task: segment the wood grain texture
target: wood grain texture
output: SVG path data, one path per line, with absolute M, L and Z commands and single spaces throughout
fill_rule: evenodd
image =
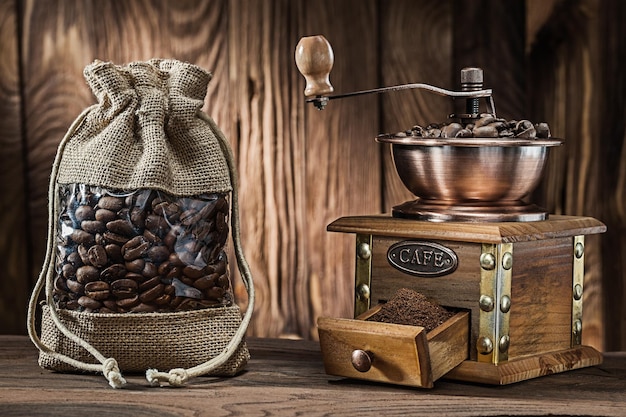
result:
M 443 239 L 465 242 L 500 243 L 511 243 L 579 235 L 602 233 L 606 231 L 605 225 L 596 219 L 588 217 L 555 215 L 549 217 L 548 221 L 532 222 L 439 222 L 417 221 L 391 217 L 390 215 L 371 215 L 367 216 L 349 216 L 337 219 L 328 226 L 328 230 L 338 232 L 367 234 L 400 237 Z
M 254 276 L 257 292 L 257 305 L 249 334 L 282 336 L 310 334 L 312 322 L 304 264 L 307 241 L 298 237 L 306 236 L 304 172 L 306 166 L 303 130 L 303 112 L 298 78 L 293 58 L 298 39 L 297 24 L 301 6 L 296 2 L 258 2 L 245 0 L 229 2 L 229 62 L 231 101 L 229 127 L 238 162 L 243 236 L 247 257 Z
M 455 82 L 459 83 L 459 71 L 465 67 L 481 67 L 484 71 L 484 84 L 486 88 L 492 88 L 494 97 L 497 115 L 508 120 L 513 119 L 517 120 L 528 118 L 526 107 L 526 80 L 525 71 L 526 67 L 525 46 L 525 0 L 513 0 L 504 2 L 496 0 L 479 0 L 468 2 L 461 0 L 454 0 L 453 7 L 454 21 L 452 58 L 454 66 Z M 484 110 L 484 103 L 480 104 Z
M 548 375 L 602 364 L 602 355 L 593 348 L 586 346 L 579 346 L 574 348 L 569 348 L 538 355 L 522 357 L 502 363 L 497 366 L 488 363 L 471 361 L 465 361 L 446 376 L 456 380 L 498 385 L 509 384 Z
M 161 57 L 195 61 L 206 67 L 225 68 L 223 39 L 215 34 L 225 35 L 223 2 L 214 2 L 211 7 L 200 8 L 190 2 L 144 1 L 122 2 L 75 2 L 55 1 L 47 3 L 45 7 L 39 7 L 37 2 L 24 1 L 21 8 L 22 36 L 22 59 L 24 82 L 25 129 L 27 152 L 27 181 L 30 186 L 28 196 L 30 228 L 29 238 L 32 249 L 31 282 L 40 271 L 46 247 L 46 231 L 48 226 L 47 195 L 49 176 L 57 146 L 72 122 L 83 109 L 94 103 L 95 99 L 85 82 L 82 73 L 84 67 L 96 59 L 122 64 L 133 61 Z M 213 86 L 208 93 L 207 104 L 223 98 L 228 94 Z M 212 116 L 224 121 L 229 106 L 225 105 Z M 228 74 L 223 69 L 220 74 L 223 83 L 213 81 L 213 85 L 227 86 Z M 211 54 L 204 52 L 203 45 L 217 41 Z M 187 28 L 193 28 L 196 40 L 190 43 Z
M 599 12 L 600 28 L 597 33 L 601 38 L 603 65 L 595 69 L 601 72 L 601 87 L 595 92 L 603 102 L 598 122 L 593 131 L 600 133 L 593 138 L 600 139 L 600 173 L 598 179 L 599 199 L 603 204 L 601 218 L 608 224 L 609 231 L 599 245 L 593 242 L 602 251 L 597 256 L 602 258 L 601 276 L 604 289 L 604 297 L 600 294 L 594 298 L 603 302 L 606 327 L 606 349 L 626 349 L 626 306 L 624 302 L 626 298 L 626 75 L 624 71 L 624 62 L 626 62 L 626 33 L 622 24 L 626 19 L 626 6 L 623 2 L 611 0 L 602 3 L 603 7 Z
M 387 86 L 411 83 L 426 83 L 448 89 L 458 90 L 458 77 L 453 76 L 452 61 L 452 21 L 452 1 L 397 0 L 380 2 L 380 63 L 381 85 Z M 418 124 L 424 127 L 431 123 L 444 123 L 453 108 L 451 99 L 420 90 L 387 93 L 380 96 L 382 120 L 381 132 L 396 132 L 410 130 L 414 125 Z M 403 185 L 395 169 L 389 145 L 379 144 L 382 154 L 384 183 L 382 212 L 390 212 L 392 207 L 416 198 Z
M 553 136 L 565 138 L 565 145 L 552 155 L 536 201 L 553 212 L 597 217 L 607 225 L 607 232 L 601 237 L 594 237 L 586 241 L 585 260 L 585 281 L 583 342 L 601 349 L 623 347 L 626 316 L 622 303 L 626 279 L 624 264 L 624 192 L 626 160 L 623 155 L 625 126 L 624 117 L 624 86 L 622 71 L 624 36 L 619 22 L 624 20 L 624 8 L 621 3 L 599 2 L 581 0 L 559 2 L 544 25 L 538 32 L 529 56 L 530 62 L 542 62 L 541 68 L 530 66 L 529 77 L 531 111 L 535 120 L 545 120 L 550 124 Z
M 95 414 L 129 416 L 274 416 L 280 415 L 337 416 L 425 415 L 440 416 L 495 416 L 510 415 L 529 416 L 552 415 L 623 416 L 626 400 L 623 394 L 623 382 L 626 375 L 626 353 L 606 354 L 602 365 L 543 377 L 504 387 L 497 387 L 440 380 L 428 391 L 382 384 L 370 383 L 325 375 L 318 342 L 310 342 L 269 339 L 249 339 L 252 358 L 243 374 L 233 378 L 199 378 L 191 381 L 188 387 L 179 389 L 150 388 L 142 375 L 129 375 L 127 388 L 120 391 L 111 389 L 102 375 L 52 373 L 43 371 L 37 366 L 37 353 L 26 337 L 4 337 L 0 339 L 0 412 L 4 416 L 52 416 L 75 417 Z M 549 371 L 550 361 L 542 366 Z
M 606 234 L 587 238 L 583 342 L 599 348 L 617 349 L 626 346 L 626 292 L 626 145 L 624 102 L 624 4 L 618 0 L 555 0 L 546 5 L 535 0 L 419 1 L 400 0 L 290 1 L 255 2 L 251 0 L 137 0 L 126 2 L 111 0 L 69 1 L 0 0 L 1 105 L 5 116 L 0 121 L 2 207 L 0 245 L 6 260 L 0 295 L 0 332 L 24 332 L 25 300 L 42 263 L 47 225 L 46 193 L 53 156 L 60 140 L 81 110 L 95 102 L 82 76 L 83 67 L 97 58 L 118 63 L 161 57 L 190 61 L 214 72 L 204 107 L 231 140 L 240 172 L 244 249 L 251 262 L 259 294 L 258 310 L 250 333 L 257 335 L 316 338 L 315 319 L 321 315 L 343 317 L 352 316 L 354 258 L 353 237 L 324 231 L 326 226 L 340 216 L 387 212 L 392 206 L 413 198 L 399 182 L 387 149 L 372 140 L 380 132 L 408 129 L 414 124 L 444 121 L 450 104 L 447 99 L 416 91 L 332 101 L 322 113 L 303 102 L 304 81 L 295 68 L 293 51 L 301 35 L 325 34 L 335 49 L 335 67 L 330 77 L 338 93 L 405 82 L 425 82 L 449 88 L 458 88 L 458 71 L 465 65 L 483 65 L 487 86 L 494 89 L 499 116 L 549 122 L 554 136 L 565 138 L 565 145 L 552 152 L 543 183 L 531 199 L 556 214 L 594 216 L 609 226 Z M 235 280 L 238 299 L 245 305 L 243 286 Z
M 320 330 L 320 345 L 323 356 L 325 369 L 328 374 L 372 381 L 427 388 L 432 388 L 435 382 L 467 358 L 469 335 L 469 312 L 458 313 L 428 333 L 423 327 L 403 325 L 385 322 L 370 321 L 366 319 L 380 309 L 378 305 L 360 316 L 361 319 L 340 319 L 323 317 L 318 320 L 318 326 Z M 371 359 L 371 368 L 363 372 L 359 371 L 353 366 L 352 355 L 355 350 L 362 350 L 367 352 Z
M 326 110 L 320 112 L 309 105 L 305 110 L 306 158 L 305 175 L 306 197 L 306 209 L 304 216 L 306 227 L 303 265 L 308 288 L 301 285 L 301 290 L 307 290 L 306 297 L 310 304 L 310 316 L 351 317 L 354 294 L 354 245 L 350 236 L 325 232 L 326 225 L 342 215 L 377 212 L 381 204 L 380 154 L 374 138 L 379 131 L 379 106 L 370 96 L 331 101 Z M 305 3 L 305 35 L 324 34 L 334 50 L 335 62 L 330 79 L 337 93 L 354 91 L 376 85 L 378 73 L 378 26 L 376 1 L 342 2 L 326 0 Z M 301 79 L 299 91 L 304 90 L 304 79 Z
M 18 48 L 19 41 L 18 32 L 17 6 L 15 1 L 0 1 L 0 75 L 0 141 L 0 222 L 2 229 L 0 236 L 0 252 L 3 260 L 0 264 L 0 310 L 0 329 L 7 333 L 22 333 L 29 291 L 32 285 L 29 263 L 29 247 L 26 205 L 28 190 L 24 175 L 24 136 L 22 120 L 22 102 L 20 88 L 20 70 Z
M 571 344 L 572 314 L 573 238 L 561 238 L 531 242 L 520 242 L 513 245 L 514 266 L 511 281 L 511 306 L 509 324 L 510 345 L 508 359 L 512 360 L 525 355 L 532 355 L 569 348 Z

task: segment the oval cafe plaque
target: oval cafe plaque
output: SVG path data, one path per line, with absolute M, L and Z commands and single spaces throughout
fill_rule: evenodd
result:
M 405 273 L 421 277 L 437 277 L 452 273 L 457 268 L 458 260 L 456 253 L 451 249 L 439 244 L 431 242 L 411 241 L 403 241 L 395 244 L 390 247 L 387 253 L 388 262 L 395 268 Z

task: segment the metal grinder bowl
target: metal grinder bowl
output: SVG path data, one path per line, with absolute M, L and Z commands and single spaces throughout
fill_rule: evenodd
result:
M 391 135 L 381 135 L 376 138 L 377 142 L 390 144 L 396 170 L 404 185 L 419 199 L 394 207 L 393 216 L 436 221 L 530 221 L 545 220 L 548 214 L 536 206 L 525 203 L 521 200 L 533 191 L 541 179 L 550 147 L 562 145 L 562 140 L 550 139 L 479 138 L 426 138 Z

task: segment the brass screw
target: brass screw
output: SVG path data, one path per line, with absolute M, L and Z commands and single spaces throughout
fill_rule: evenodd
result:
M 505 335 L 501 337 L 499 343 L 499 351 L 503 353 L 507 351 L 510 345 L 510 337 L 507 335 Z
M 574 287 L 573 296 L 574 299 L 578 301 L 579 300 L 582 298 L 583 293 L 583 289 L 582 285 L 578 284 L 577 283 Z
M 584 255 L 584 246 L 582 242 L 578 242 L 577 244 L 576 242 L 574 253 L 576 258 L 579 259 Z
M 356 295 L 357 299 L 361 301 L 365 301 L 369 299 L 371 294 L 370 295 L 370 290 L 368 285 L 366 284 L 359 284 L 356 289 Z
M 479 305 L 482 311 L 489 312 L 493 310 L 494 306 L 494 302 L 492 297 L 485 295 L 481 295 L 481 296 L 479 300 Z
M 357 249 L 357 253 L 358 257 L 364 260 L 370 259 L 371 255 L 371 249 L 369 244 L 367 243 L 362 243 L 358 245 Z
M 486 337 L 481 337 L 478 339 L 477 348 L 479 353 L 485 355 L 490 354 L 493 350 L 493 343 L 490 338 Z
M 511 253 L 509 252 L 505 252 L 502 259 L 502 265 L 505 270 L 509 270 L 512 268 L 513 262 L 513 257 Z
M 508 313 L 510 310 L 511 304 L 511 300 L 509 296 L 507 295 L 503 295 L 500 302 L 500 309 L 502 313 Z
M 575 321 L 573 327 L 573 332 L 575 336 L 579 336 L 581 334 L 582 330 L 582 321 L 579 319 Z
M 493 270 L 495 267 L 496 263 L 494 255 L 490 253 L 482 253 L 480 257 L 480 264 L 483 269 L 488 270 Z

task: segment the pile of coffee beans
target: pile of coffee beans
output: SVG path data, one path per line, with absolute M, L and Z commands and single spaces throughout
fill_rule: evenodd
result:
M 396 133 L 395 137 L 445 138 L 507 138 L 530 139 L 546 139 L 550 137 L 550 130 L 547 123 L 538 123 L 534 124 L 527 120 L 507 120 L 498 118 L 491 114 L 481 114 L 480 117 L 471 123 L 462 124 L 456 122 L 445 124 L 431 124 L 425 127 L 417 125 L 409 130 Z
M 225 194 L 208 194 L 191 198 L 171 196 L 158 191 L 143 189 L 128 193 L 119 193 L 79 184 L 60 186 L 61 202 L 57 239 L 56 272 L 54 284 L 54 295 L 59 307 L 71 310 L 106 313 L 145 312 L 166 312 L 232 305 L 233 299 L 227 265 L 227 259 L 223 249 L 229 234 L 227 219 L 230 208 Z

